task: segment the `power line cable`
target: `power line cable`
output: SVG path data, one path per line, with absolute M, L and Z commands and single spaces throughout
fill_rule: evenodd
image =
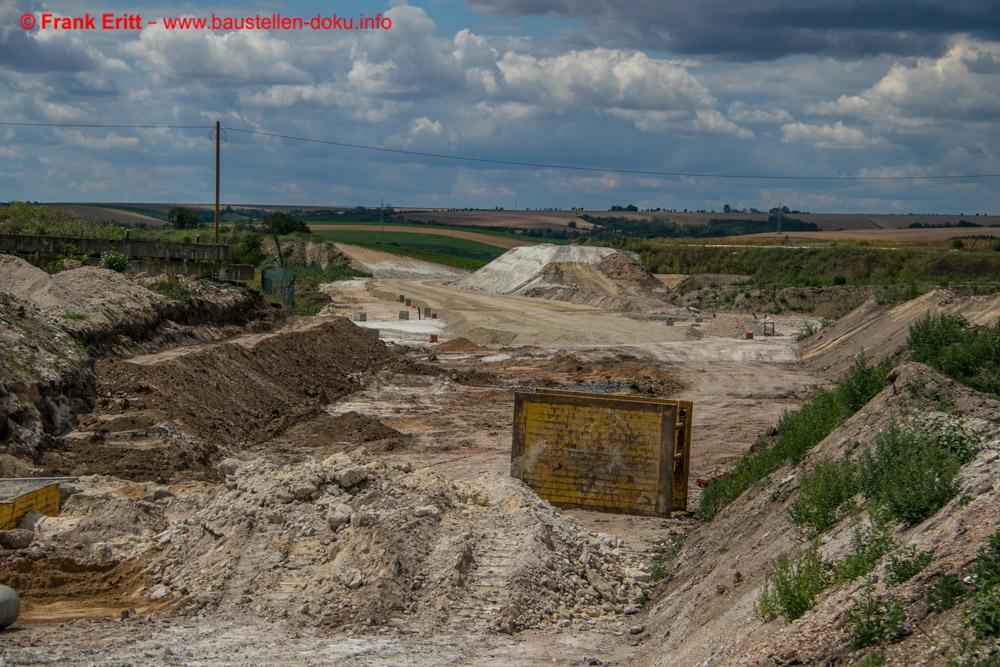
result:
M 700 173 L 639 170 L 593 167 L 514 161 L 451 155 L 371 146 L 294 136 L 230 127 L 225 127 L 230 131 L 311 143 L 414 156 L 513 166 L 640 175 L 710 178 L 776 180 L 852 181 L 905 180 L 921 179 L 926 180 L 997 178 L 1000 174 L 905 176 L 801 176 Z
M 401 155 L 497 165 L 619 174 L 745 180 L 851 181 L 959 180 L 968 179 L 1000 178 L 1000 174 L 924 175 L 894 176 L 808 176 L 782 175 L 730 174 L 642 170 L 598 167 L 505 160 L 396 149 L 304 137 L 232 127 L 222 127 L 228 131 L 295 141 Z M 67 123 L 0 122 L 0 126 L 89 128 L 120 129 L 215 129 L 208 125 L 171 125 L 165 124 L 143 125 Z

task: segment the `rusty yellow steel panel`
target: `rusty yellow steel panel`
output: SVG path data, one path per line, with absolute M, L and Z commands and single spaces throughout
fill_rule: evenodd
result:
M 650 397 L 615 396 L 606 394 L 539 388 L 534 391 L 538 394 L 602 398 L 671 405 L 676 406 L 677 416 L 674 450 L 672 495 L 671 510 L 686 511 L 687 507 L 688 485 L 690 470 L 690 457 L 693 416 L 693 402 Z
M 0 530 L 9 530 L 17 528 L 20 521 L 25 515 L 32 511 L 38 511 L 48 516 L 59 516 L 59 483 L 54 483 L 29 491 L 7 501 L 0 502 Z
M 666 402 L 638 401 L 572 392 L 516 393 L 511 475 L 524 482 L 543 498 L 555 504 L 614 512 L 668 517 L 673 503 L 674 455 L 676 432 L 677 406 Z

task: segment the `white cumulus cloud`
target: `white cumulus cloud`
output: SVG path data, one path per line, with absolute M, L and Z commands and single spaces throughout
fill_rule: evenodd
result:
M 797 142 L 810 143 L 819 148 L 860 148 L 874 143 L 867 138 L 862 130 L 846 126 L 839 121 L 832 125 L 811 125 L 800 122 L 790 123 L 782 126 L 783 142 L 788 143 Z

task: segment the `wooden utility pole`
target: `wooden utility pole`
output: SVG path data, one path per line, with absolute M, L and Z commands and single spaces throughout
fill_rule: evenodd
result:
M 220 193 L 220 146 L 221 134 L 220 121 L 216 121 L 215 134 L 216 134 L 215 169 L 215 215 L 214 220 L 215 224 L 214 231 L 214 243 L 219 245 L 219 231 L 220 209 L 219 203 Z

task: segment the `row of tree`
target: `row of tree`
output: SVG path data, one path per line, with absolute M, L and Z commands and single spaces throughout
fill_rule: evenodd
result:
M 310 229 L 306 223 L 288 213 L 279 211 L 264 216 L 261 221 L 262 225 L 269 233 L 282 235 L 300 232 L 305 233 L 310 233 Z M 200 227 L 201 223 L 214 221 L 214 215 L 210 211 L 211 219 L 205 220 L 205 215 L 196 210 L 187 207 L 175 206 L 168 211 L 167 215 L 168 221 L 178 229 L 196 229 Z

